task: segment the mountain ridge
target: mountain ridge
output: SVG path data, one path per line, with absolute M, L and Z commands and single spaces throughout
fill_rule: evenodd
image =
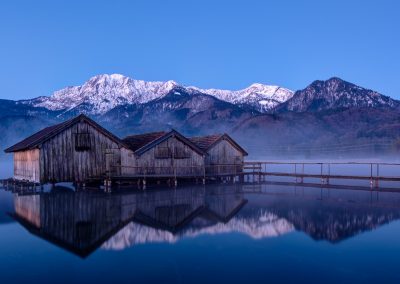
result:
M 364 88 L 335 77 L 325 80 L 316 80 L 302 90 L 297 91 L 269 110 L 259 108 L 260 103 L 269 93 L 276 94 L 282 87 L 254 84 L 240 91 L 219 90 L 223 97 L 214 88 L 215 94 L 207 94 L 205 90 L 182 86 L 174 81 L 154 82 L 137 81 L 121 75 L 100 75 L 91 78 L 86 85 L 65 88 L 52 97 L 41 97 L 30 100 L 13 101 L 9 100 L 0 100 L 0 127 L 6 135 L 0 138 L 0 145 L 6 147 L 43 127 L 56 123 L 82 113 L 87 114 L 120 137 L 151 131 L 167 130 L 173 128 L 187 135 L 198 135 L 222 132 L 228 133 L 254 153 L 265 151 L 268 155 L 286 152 L 311 154 L 323 148 L 335 149 L 349 145 L 360 148 L 370 144 L 368 150 L 379 151 L 384 147 L 391 151 L 400 149 L 400 102 L 377 92 Z M 249 100 L 242 101 L 243 96 Z
M 144 104 L 161 98 L 168 94 L 172 89 L 177 87 L 185 89 L 187 93 L 202 93 L 213 96 L 218 99 L 237 105 L 249 106 L 253 107 L 258 111 L 265 112 L 285 101 L 292 96 L 293 92 L 291 90 L 278 86 L 255 83 L 245 89 L 233 91 L 214 89 L 203 89 L 191 86 L 191 87 L 183 86 L 172 80 L 166 81 L 150 81 L 138 80 L 118 74 L 101 74 L 93 77 L 80 86 L 70 86 L 54 92 L 50 97 L 43 96 L 29 100 L 21 100 L 20 103 L 27 104 L 36 107 L 43 107 L 55 111 L 69 111 L 82 108 L 87 114 L 97 115 L 101 115 L 114 108 L 126 104 Z M 84 109 L 80 105 L 91 105 L 89 110 Z

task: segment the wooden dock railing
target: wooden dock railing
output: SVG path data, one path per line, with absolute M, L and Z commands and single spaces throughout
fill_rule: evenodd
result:
M 222 181 L 227 182 L 249 182 L 253 183 L 266 182 L 286 182 L 305 185 L 311 184 L 315 185 L 334 186 L 347 186 L 362 183 L 362 187 L 378 188 L 381 190 L 387 188 L 400 190 L 400 163 L 370 162 L 303 162 L 297 161 L 293 162 L 273 161 L 247 161 L 240 164 L 224 164 L 201 166 L 184 166 L 186 167 L 174 166 L 155 167 L 149 166 L 116 166 L 107 172 L 105 176 L 97 177 L 88 180 L 83 183 L 94 181 L 104 181 L 105 187 L 110 187 L 113 180 L 135 182 L 146 184 L 146 179 L 156 181 L 167 180 L 167 182 L 177 184 L 177 179 L 183 179 L 202 180 L 204 184 L 206 180 Z M 24 184 L 32 187 L 30 182 L 24 181 L 19 181 L 18 180 L 4 180 L 3 184 L 10 185 L 17 185 L 20 187 Z M 343 182 L 344 179 L 346 184 L 338 184 L 338 182 Z
M 400 182 L 400 163 L 370 162 L 284 162 L 262 161 L 248 161 L 244 163 L 244 175 L 249 178 L 252 177 L 252 181 L 265 181 L 267 177 L 291 177 L 295 178 L 295 182 L 304 183 L 305 179 L 320 179 L 321 184 L 330 184 L 331 180 L 369 180 L 370 186 L 378 188 L 381 182 Z

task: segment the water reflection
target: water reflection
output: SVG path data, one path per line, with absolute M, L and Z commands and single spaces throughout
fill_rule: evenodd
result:
M 14 210 L 13 202 L 12 199 L 8 198 L 9 197 L 7 193 L 0 188 L 0 225 L 7 224 L 13 222 L 13 220 L 10 216 L 10 212 L 12 214 Z
M 345 239 L 376 228 L 384 224 L 400 218 L 400 193 L 381 193 L 362 191 L 316 189 L 312 188 L 273 187 L 266 185 L 252 187 L 237 185 L 204 186 L 196 186 L 178 189 L 162 189 L 143 192 L 124 192 L 111 194 L 63 191 L 26 195 L 15 193 L 13 199 L 15 212 L 10 215 L 33 234 L 82 257 L 86 257 L 99 248 L 110 250 L 120 250 L 137 245 L 156 242 L 173 243 L 183 238 L 193 238 L 203 235 L 210 235 L 234 233 L 244 234 L 254 239 L 280 236 L 295 231 L 302 231 L 315 240 L 325 240 L 335 244 Z

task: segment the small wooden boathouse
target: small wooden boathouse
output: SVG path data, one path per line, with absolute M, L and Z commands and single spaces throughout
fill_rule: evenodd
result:
M 145 175 L 162 177 L 203 176 L 204 174 L 205 159 L 206 153 L 195 144 L 175 130 L 167 132 L 157 132 L 128 136 L 122 140 L 134 154 L 127 164 L 121 166 L 121 174 L 127 176 L 141 176 Z
M 227 134 L 217 134 L 213 135 L 194 137 L 188 139 L 206 153 L 205 159 L 206 175 L 229 175 L 233 173 L 240 173 L 243 169 L 244 157 L 249 154 L 236 142 Z

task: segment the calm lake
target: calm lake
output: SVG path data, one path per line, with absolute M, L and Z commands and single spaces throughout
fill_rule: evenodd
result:
M 133 190 L 113 193 L 73 192 L 61 187 L 39 194 L 19 194 L 0 189 L 0 283 L 314 283 L 400 283 L 398 268 L 400 257 L 400 193 L 378 192 L 343 189 L 329 189 L 261 184 L 245 185 L 230 185 L 181 186 L 177 189 L 165 188 L 153 188 L 146 191 Z

